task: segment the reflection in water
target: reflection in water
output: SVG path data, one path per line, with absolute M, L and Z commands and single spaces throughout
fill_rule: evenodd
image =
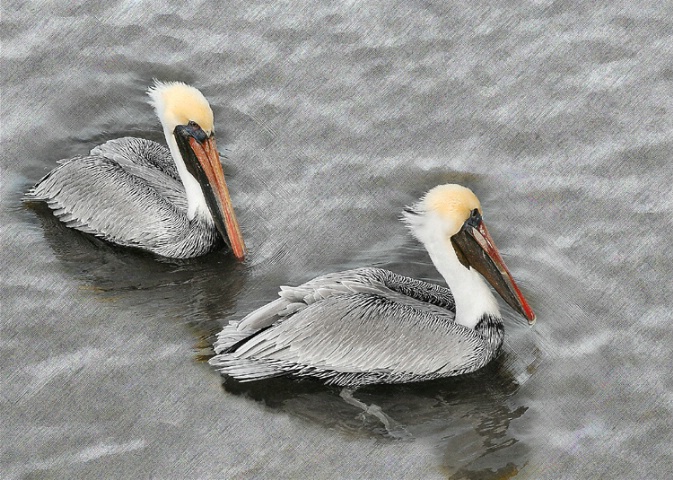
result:
M 448 477 L 452 480 L 484 480 L 489 479 L 505 480 L 516 477 L 519 473 L 519 469 L 514 463 L 508 463 L 499 469 L 491 469 L 487 468 L 479 470 L 460 469 Z
M 143 311 L 157 312 L 168 318 L 178 318 L 184 321 L 196 338 L 197 359 L 208 358 L 212 355 L 212 344 L 221 327 L 221 319 L 229 314 L 234 308 L 237 296 L 246 283 L 246 268 L 225 250 L 214 252 L 205 256 L 186 260 L 158 257 L 146 252 L 112 245 L 93 236 L 70 229 L 58 220 L 44 204 L 30 205 L 38 213 L 45 239 L 66 271 L 75 277 L 83 280 L 82 289 L 89 289 L 97 293 L 101 301 L 120 302 L 120 308 L 143 307 Z
M 517 471 L 527 460 L 528 448 L 508 433 L 510 422 L 523 416 L 527 410 L 526 406 L 511 406 L 510 402 L 519 385 L 507 368 L 508 359 L 504 352 L 498 359 L 477 372 L 462 376 L 412 384 L 392 385 L 373 385 L 357 389 L 354 394 L 357 399 L 369 405 L 375 404 L 410 434 L 405 440 L 429 442 L 436 446 L 448 471 L 459 471 L 467 478 L 481 478 L 468 475 L 468 472 L 492 471 Z M 247 397 L 262 404 L 272 411 L 283 412 L 345 435 L 368 436 L 383 442 L 396 442 L 401 440 L 390 436 L 379 420 L 358 410 L 339 397 L 340 387 L 327 386 L 311 378 L 294 379 L 283 377 L 244 384 L 226 376 L 223 380 L 224 390 L 230 394 Z

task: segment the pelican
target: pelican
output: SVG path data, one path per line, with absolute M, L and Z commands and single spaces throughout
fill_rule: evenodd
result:
M 92 149 L 89 155 L 58 161 L 60 165 L 39 181 L 25 196 L 25 201 L 44 201 L 67 226 L 94 235 L 114 244 L 142 249 L 164 257 L 189 258 L 202 255 L 226 243 L 237 259 L 244 260 L 246 250 L 238 222 L 232 206 L 215 142 L 213 113 L 207 100 L 199 90 L 183 83 L 155 81 L 148 91 L 150 102 L 161 122 L 168 148 L 146 139 L 126 137 L 109 141 Z
M 209 362 L 222 373 L 242 381 L 251 381 L 284 375 L 316 377 L 329 384 L 345 387 L 344 391 L 368 384 L 413 382 L 464 374 L 481 368 L 496 356 L 503 342 L 504 328 L 497 301 L 488 286 L 487 281 L 512 308 L 525 317 L 531 325 L 535 322 L 535 315 L 505 265 L 483 221 L 481 203 L 470 189 L 453 184 L 434 187 L 412 206 L 405 209 L 403 219 L 416 239 L 425 246 L 435 266 L 444 278 L 449 288 L 404 276 L 379 268 L 362 268 L 324 275 L 296 287 L 281 287 L 280 298 L 254 311 L 240 321 L 230 323 L 220 332 L 214 346 L 216 355 Z M 342 396 L 350 403 L 362 405 L 342 390 Z

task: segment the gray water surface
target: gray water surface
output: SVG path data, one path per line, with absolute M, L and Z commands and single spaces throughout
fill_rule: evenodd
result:
M 167 2 L 105 2 L 77 8 L 65 2 L 4 2 L 2 12 L 2 156 L 1 336 L 2 478 L 425 478 L 667 478 L 672 468 L 673 352 L 671 279 L 673 216 L 673 6 L 668 2 L 327 2 L 308 8 L 302 2 L 270 6 L 265 2 L 196 2 L 180 6 Z M 410 434 L 404 441 L 388 436 L 381 424 L 340 400 L 337 390 L 316 382 L 281 379 L 244 385 L 221 377 L 207 364 L 215 334 L 228 322 L 275 298 L 279 284 L 295 285 L 323 273 L 369 264 L 441 283 L 429 259 L 399 221 L 401 209 L 431 187 L 448 181 L 466 184 L 479 195 L 491 233 L 539 318 L 533 329 L 503 304 L 507 335 L 502 355 L 485 369 L 468 376 L 420 384 L 362 388 L 355 396 L 378 405 Z M 189 261 L 173 261 L 114 247 L 64 227 L 44 208 L 28 208 L 20 202 L 22 194 L 61 159 L 84 154 L 101 142 L 127 134 L 164 141 L 144 92 L 154 78 L 186 81 L 200 88 L 213 106 L 225 173 L 251 255 L 241 266 L 224 251 Z

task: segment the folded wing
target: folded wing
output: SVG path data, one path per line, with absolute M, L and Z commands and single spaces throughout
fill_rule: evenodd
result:
M 93 149 L 89 155 L 62 161 L 60 165 L 41 180 L 26 195 L 25 200 L 36 200 L 45 201 L 57 217 L 68 226 L 100 237 L 108 241 L 125 246 L 141 246 L 146 249 L 161 254 L 164 247 L 189 234 L 189 221 L 185 214 L 187 203 L 184 188 L 178 177 L 177 172 L 167 149 L 154 142 L 142 139 L 127 137 L 108 142 Z
M 448 289 L 378 269 L 359 269 L 319 277 L 298 287 L 283 288 L 279 299 L 251 314 L 240 322 L 229 325 L 222 331 L 215 346 L 217 355 L 210 362 L 223 372 L 244 381 L 287 374 L 308 375 L 325 379 L 329 383 L 340 385 L 354 385 L 378 382 L 382 379 L 389 383 L 432 378 L 465 372 L 464 365 L 474 365 L 484 347 L 482 339 L 472 330 L 454 323 L 453 300 Z M 438 350 L 446 353 L 437 357 Z

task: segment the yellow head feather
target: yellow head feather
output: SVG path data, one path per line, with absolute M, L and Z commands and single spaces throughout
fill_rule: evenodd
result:
M 469 218 L 472 211 L 477 208 L 481 214 L 482 212 L 480 202 L 474 193 L 469 189 L 460 185 L 454 184 L 446 184 L 432 188 L 425 196 L 423 201 L 426 211 L 433 212 L 454 224 L 461 226 Z
M 480 202 L 474 193 L 468 188 L 455 184 L 445 184 L 432 188 L 412 207 L 405 209 L 402 219 L 407 225 L 415 237 L 425 244 L 434 242 L 438 235 L 447 240 L 461 229 L 467 219 L 471 216 L 471 212 L 475 209 L 482 213 Z
M 192 121 L 196 123 L 208 134 L 213 133 L 214 127 L 213 112 L 208 102 L 201 92 L 195 88 L 180 82 L 163 82 L 155 81 L 154 85 L 149 88 L 150 103 L 154 108 L 164 127 L 171 131 L 178 125 L 185 125 Z

